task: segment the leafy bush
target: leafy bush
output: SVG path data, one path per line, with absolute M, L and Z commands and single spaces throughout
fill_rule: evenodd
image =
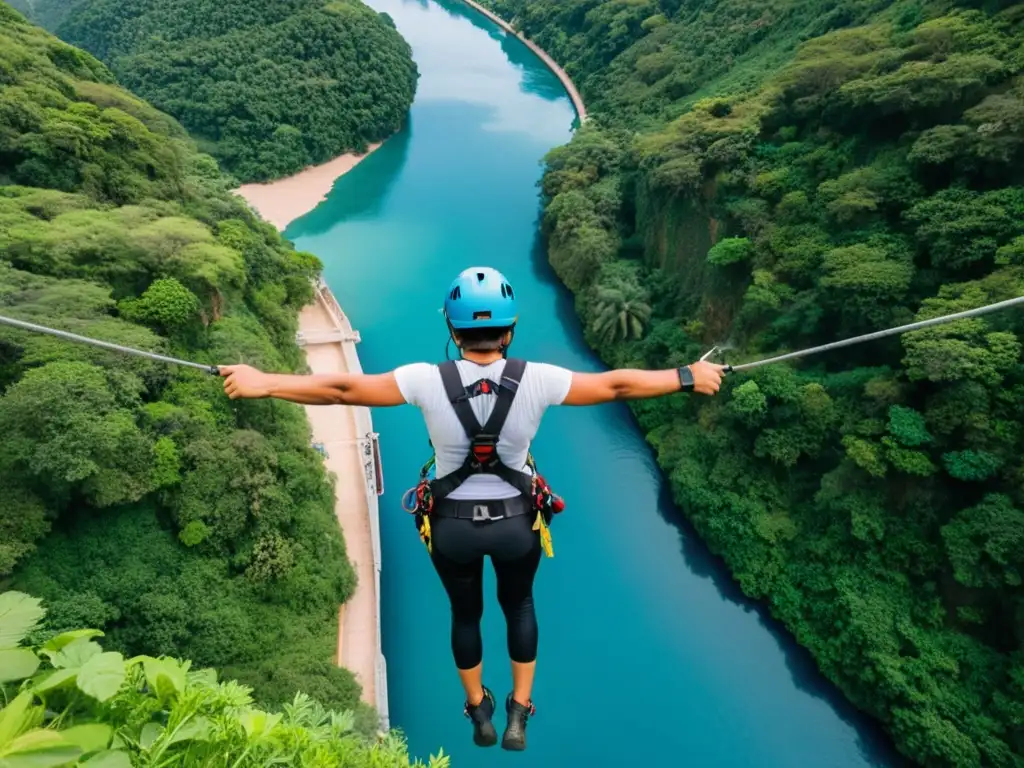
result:
M 331 712 L 301 692 L 275 712 L 255 708 L 248 688 L 233 681 L 218 681 L 214 669 L 193 669 L 190 661 L 143 655 L 125 659 L 120 653 L 104 651 L 96 639 L 104 634 L 95 629 L 79 629 L 42 637 L 37 627 L 44 614 L 40 601 L 20 592 L 0 592 L 0 684 L 6 704 L 0 711 L 0 764 L 6 768 L 52 768 L 75 765 L 93 768 L 129 768 L 133 766 L 192 766 L 229 765 L 239 768 L 283 764 L 292 766 L 370 768 L 427 767 L 419 760 L 411 762 L 401 735 L 394 731 L 371 740 L 353 731 L 353 712 Z M 443 752 L 429 758 L 428 768 L 449 768 L 450 762 Z M 35 646 L 25 644 L 32 635 Z

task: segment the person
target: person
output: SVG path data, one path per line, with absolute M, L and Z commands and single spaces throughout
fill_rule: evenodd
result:
M 277 398 L 301 404 L 337 404 L 382 407 L 411 404 L 421 409 L 436 457 L 435 503 L 431 513 L 431 560 L 451 603 L 451 649 L 466 697 L 465 714 L 472 720 L 474 742 L 489 747 L 498 741 L 492 718 L 496 708 L 494 696 L 482 681 L 483 557 L 490 556 L 496 576 L 498 600 L 506 619 L 513 688 L 505 700 L 507 723 L 501 746 L 512 751 L 525 749 L 527 719 L 535 713 L 531 697 L 538 646 L 538 630 L 532 590 L 541 555 L 540 535 L 535 529 L 527 463 L 528 450 L 548 406 L 587 406 L 620 400 L 659 397 L 684 390 L 711 396 L 719 391 L 724 367 L 701 361 L 679 369 L 653 371 L 624 369 L 595 373 L 574 372 L 551 364 L 506 359 L 518 318 L 516 295 L 508 280 L 494 268 L 474 267 L 461 272 L 451 285 L 443 305 L 449 333 L 462 358 L 442 364 L 414 363 L 380 374 L 277 375 L 241 364 L 220 367 L 229 398 Z M 489 426 L 494 433 L 489 440 L 480 437 Z M 494 428 L 492 416 L 503 422 Z

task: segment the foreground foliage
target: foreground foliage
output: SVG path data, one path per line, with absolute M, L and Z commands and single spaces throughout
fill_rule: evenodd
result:
M 281 704 L 301 688 L 332 708 L 357 709 L 363 730 L 375 728 L 375 715 L 358 705 L 360 689 L 350 672 L 333 667 L 338 605 L 351 595 L 356 581 L 333 512 L 333 495 L 300 407 L 270 402 L 232 403 L 223 396 L 220 380 L 208 375 L 6 328 L 0 336 L 0 577 L 48 600 L 47 628 L 57 631 L 92 625 L 105 631 L 113 649 L 129 654 L 165 654 L 229 668 L 265 704 Z M 106 340 L 213 364 L 239 360 L 283 370 L 301 366 L 301 354 L 294 342 L 298 309 L 311 299 L 310 279 L 320 268 L 313 256 L 295 251 L 232 194 L 212 158 L 197 153 L 178 123 L 117 87 L 100 61 L 60 42 L 0 3 L 0 313 Z
M 144 655 L 126 659 L 118 652 L 104 651 L 96 639 L 104 634 L 94 629 L 78 629 L 55 635 L 39 632 L 37 626 L 44 613 L 40 601 L 20 592 L 0 592 L 0 691 L 5 695 L 0 715 L 0 765 L 10 768 L 29 766 L 33 768 L 79 765 L 91 768 L 129 768 L 133 766 L 195 766 L 228 765 L 241 768 L 272 765 L 365 768 L 427 767 L 419 760 L 411 764 L 403 739 L 394 732 L 370 740 L 354 731 L 355 713 L 329 711 L 303 693 L 298 693 L 276 713 L 255 708 L 248 688 L 233 681 L 218 681 L 214 669 L 193 669 L 190 661 Z M 429 768 L 447 768 L 450 760 L 442 754 L 429 760 Z M 29 637 L 35 637 L 35 647 L 25 645 Z
M 87 50 L 105 62 L 125 87 L 178 119 L 226 168 L 243 181 L 260 181 L 284 176 L 350 151 L 364 152 L 367 144 L 387 138 L 401 126 L 414 96 L 417 74 L 410 48 L 388 19 L 356 0 L 22 0 L 14 4 L 66 41 Z
M 556 55 L 580 83 L 594 121 L 547 158 L 544 225 L 551 263 L 575 295 L 591 341 L 611 364 L 661 368 L 688 363 L 713 344 L 729 340 L 733 363 L 1024 295 L 1024 5 L 916 1 L 726 0 L 710 4 L 675 0 L 491 0 L 493 6 Z M 928 766 L 1022 766 L 1024 744 L 1024 313 L 1012 310 L 732 378 L 714 401 L 676 398 L 640 403 L 634 408 L 682 507 L 713 550 L 722 555 L 747 594 L 764 599 L 850 699 L 885 722 L 901 751 Z

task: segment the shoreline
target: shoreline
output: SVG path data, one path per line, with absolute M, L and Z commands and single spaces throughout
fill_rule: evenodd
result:
M 354 168 L 363 160 L 382 146 L 383 142 L 371 143 L 364 154 L 348 153 L 339 156 L 320 165 L 310 166 L 295 174 L 269 182 L 243 184 L 232 192 L 245 199 L 259 214 L 263 219 L 271 223 L 282 233 L 290 223 L 314 209 L 327 198 L 336 181 Z
M 516 29 L 508 22 L 492 11 L 484 7 L 474 0 L 461 0 L 467 5 L 483 15 L 507 32 L 515 36 L 531 50 L 549 69 L 560 81 L 569 96 L 581 125 L 588 120 L 588 115 L 584 101 L 573 81 L 564 70 L 547 52 Z

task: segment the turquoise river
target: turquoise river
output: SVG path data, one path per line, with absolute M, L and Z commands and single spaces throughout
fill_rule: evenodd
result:
M 423 757 L 443 746 L 457 768 L 481 766 L 666 766 L 835 768 L 898 765 L 884 737 L 821 677 L 808 655 L 758 606 L 746 600 L 674 508 L 652 455 L 624 405 L 550 411 L 534 446 L 538 463 L 569 506 L 553 527 L 556 558 L 542 561 L 536 592 L 542 642 L 527 753 L 513 754 L 473 747 L 449 647 L 449 615 L 445 596 L 400 499 L 429 453 L 425 429 L 415 408 L 377 409 L 373 415 L 381 439 L 386 491 L 381 504 L 383 628 L 392 724 L 406 731 L 413 754 Z M 521 319 L 514 347 L 515 354 L 589 372 L 602 366 L 584 344 L 570 297 L 547 266 L 538 241 L 540 162 L 548 150 L 569 140 L 576 116 L 557 78 L 523 45 L 457 0 L 368 0 L 376 10 L 388 13 L 411 46 L 422 76 L 406 128 L 337 183 L 326 202 L 288 228 L 287 236 L 325 261 L 325 277 L 362 336 L 360 358 L 367 372 L 380 372 L 411 361 L 444 359 L 446 330 L 438 308 L 453 276 L 468 265 L 489 264 L 508 274 L 521 302 Z M 489 573 L 485 620 L 485 681 L 502 701 L 509 688 L 504 626 Z

